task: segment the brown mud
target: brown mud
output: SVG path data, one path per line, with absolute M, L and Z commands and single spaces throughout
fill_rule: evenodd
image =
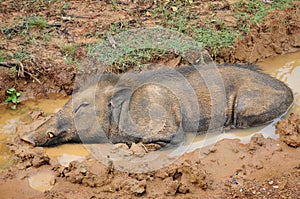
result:
M 300 115 L 299 115 L 292 113 L 291 113 L 290 117 L 286 120 L 279 121 L 276 126 L 276 131 L 275 133 L 280 135 L 280 140 L 287 144 L 288 145 L 296 148 L 300 146 Z
M 216 143 L 213 147 L 199 149 L 183 155 L 172 164 L 158 170 L 139 174 L 117 170 L 112 164 L 107 166 L 97 160 L 81 145 L 68 145 L 60 147 L 58 151 L 52 148 L 34 148 L 19 140 L 20 134 L 27 130 L 32 129 L 46 118 L 49 113 L 53 113 L 54 109 L 42 115 L 38 110 L 27 110 L 26 115 L 32 111 L 31 117 L 32 123 L 18 123 L 18 127 L 13 128 L 14 137 L 9 132 L 5 135 L 1 134 L 0 151 L 8 158 L 3 161 L 10 161 L 8 168 L 0 171 L 0 198 L 59 198 L 164 198 L 297 198 L 300 194 L 300 162 L 299 131 L 300 117 L 296 114 L 292 114 L 288 119 L 280 121 L 276 126 L 280 139 L 266 138 L 259 134 L 252 136 L 249 143 L 243 144 L 237 139 L 224 139 Z M 5 90 L 10 87 L 14 87 L 23 92 L 22 98 L 43 97 L 45 88 L 46 93 L 54 93 L 71 94 L 74 80 L 77 69 L 76 64 L 66 62 L 66 59 L 81 61 L 87 53 L 87 45 L 101 42 L 94 34 L 107 30 L 110 24 L 117 21 L 141 21 L 132 18 L 126 9 L 116 10 L 104 1 L 83 1 L 69 2 L 69 7 L 63 10 L 63 2 L 59 1 L 52 4 L 46 3 L 38 8 L 36 4 L 28 5 L 19 2 L 11 1 L 1 1 L 1 7 L 0 18 L 3 24 L 13 28 L 10 34 L 1 31 L 0 36 L 1 51 L 12 55 L 20 51 L 19 46 L 27 42 L 23 35 L 14 33 L 22 27 L 22 23 L 15 23 L 19 19 L 32 13 L 47 18 L 47 23 L 55 26 L 46 29 L 51 39 L 39 39 L 40 32 L 38 28 L 32 28 L 30 34 L 37 36 L 32 39 L 38 45 L 26 49 L 26 53 L 34 56 L 22 62 L 26 71 L 32 74 L 35 78 L 27 74 L 23 77 L 18 77 L 8 68 L 0 67 L 0 100 L 5 99 Z M 219 62 L 254 62 L 299 49 L 300 45 L 300 20 L 299 3 L 295 0 L 292 7 L 279 11 L 274 11 L 266 16 L 261 24 L 251 25 L 250 32 L 245 37 L 237 41 L 234 49 L 222 49 L 215 59 Z M 66 45 L 76 45 L 75 52 L 70 56 L 61 49 Z M 179 64 L 177 58 L 170 57 L 163 61 L 175 66 Z M 136 7 L 125 1 L 124 6 L 128 6 L 130 12 L 143 6 Z M 138 147 L 129 149 L 129 153 L 137 154 L 142 151 Z M 222 10 L 215 10 L 217 15 L 223 16 Z M 151 20 L 141 23 L 152 26 Z M 231 20 L 229 12 L 228 23 L 237 23 Z M 140 27 L 138 23 L 134 23 L 133 27 Z M 1 113 L 8 111 L 1 109 Z M 201 5 L 199 9 L 206 8 Z
M 300 192 L 299 182 L 300 168 L 299 161 L 300 147 L 290 147 L 279 140 L 264 137 L 260 134 L 253 136 L 249 144 L 241 144 L 239 140 L 225 139 L 215 144 L 213 148 L 197 150 L 182 156 L 172 164 L 159 170 L 141 173 L 124 172 L 114 169 L 113 165 L 107 166 L 90 156 L 80 160 L 70 162 L 67 167 L 62 165 L 54 158 L 50 158 L 45 152 L 43 148 L 33 148 L 21 142 L 17 135 L 11 143 L 10 148 L 19 160 L 18 164 L 1 174 L 0 192 L 3 198 L 17 198 L 27 196 L 24 198 L 110 198 L 114 197 L 129 198 L 143 197 L 152 198 L 184 197 L 193 198 L 230 198 L 234 197 L 241 198 L 265 197 L 272 198 L 297 198 Z M 18 186 L 20 191 L 15 193 L 10 186 Z M 200 159 L 200 152 L 207 155 Z M 42 175 L 42 179 L 37 175 Z

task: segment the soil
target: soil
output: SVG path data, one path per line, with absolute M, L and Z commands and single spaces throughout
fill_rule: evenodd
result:
M 248 198 L 297 198 L 300 193 L 299 179 L 300 175 L 300 148 L 293 144 L 294 142 L 276 140 L 269 138 L 265 138 L 260 134 L 253 135 L 249 144 L 243 144 L 237 139 L 225 139 L 218 142 L 212 147 L 197 150 L 183 155 L 169 166 L 153 171 L 142 173 L 123 172 L 114 168 L 113 162 L 108 167 L 91 156 L 77 161 L 72 161 L 67 165 L 60 164 L 56 158 L 49 157 L 42 147 L 32 147 L 20 140 L 19 133 L 8 142 L 10 149 L 18 160 L 17 164 L 9 169 L 1 172 L 0 190 L 2 198 L 111 198 L 137 198 L 141 197 L 150 198 Z M 277 126 L 277 130 L 287 135 L 294 131 L 289 128 L 285 131 L 281 126 L 285 123 L 294 127 L 294 123 L 288 121 L 299 121 L 300 115 L 292 114 L 288 120 L 279 122 Z M 50 178 L 39 179 L 49 187 L 42 192 L 32 189 L 33 177 L 42 174 Z M 130 147 L 132 155 L 141 151 L 138 147 Z M 18 186 L 18 193 L 12 188 Z M 38 117 L 43 120 L 42 116 Z
M 158 24 L 157 18 L 146 13 L 152 8 L 147 1 L 139 1 L 135 4 L 128 1 L 118 1 L 114 3 L 110 1 L 35 1 L 16 1 L 9 0 L 0 2 L 0 19 L 1 23 L 0 42 L 0 58 L 4 58 L 8 62 L 20 60 L 25 71 L 24 76 L 11 71 L 17 71 L 21 66 L 11 65 L 12 70 L 0 66 L 0 101 L 4 101 L 6 88 L 14 87 L 23 93 L 23 99 L 59 92 L 67 95 L 72 93 L 73 85 L 78 65 L 86 56 L 90 45 L 99 44 L 107 33 L 113 27 L 119 32 L 129 28 L 150 27 Z M 248 34 L 236 41 L 233 48 L 222 48 L 217 55 L 213 55 L 214 47 L 207 47 L 207 49 L 218 63 L 255 62 L 265 58 L 297 50 L 300 46 L 300 14 L 299 9 L 300 5 L 298 1 L 294 1 L 292 5 L 282 10 L 276 10 L 268 14 L 261 23 L 252 24 L 244 20 L 245 25 L 250 27 Z M 227 26 L 236 29 L 240 22 L 234 19 L 234 9 L 227 5 L 235 1 L 221 1 L 214 1 L 212 6 L 208 0 L 194 5 L 193 10 L 197 10 L 199 17 L 194 23 L 200 27 L 211 20 L 209 16 L 217 16 L 217 20 L 222 19 Z M 33 17 L 38 17 L 45 19 L 44 23 L 36 23 L 30 26 L 29 20 Z M 163 62 L 167 62 L 175 58 L 173 54 L 163 57 Z M 155 59 L 150 61 L 159 62 Z
M 300 115 L 292 114 L 288 120 L 278 122 L 276 131 L 280 136 L 280 140 L 265 138 L 258 134 L 254 136 L 249 144 L 242 144 L 237 140 L 222 140 L 215 144 L 213 148 L 198 150 L 184 155 L 170 166 L 151 172 L 138 174 L 119 171 L 110 166 L 106 166 L 92 157 L 88 157 L 82 161 L 75 161 L 66 166 L 60 165 L 57 161 L 46 154 L 43 148 L 34 148 L 21 141 L 18 133 L 8 144 L 15 156 L 17 163 L 9 169 L 0 172 L 0 198 L 136 198 L 141 197 L 154 198 L 297 198 L 300 194 L 300 150 L 299 133 Z M 0 53 L 5 52 L 6 56 L 13 57 L 17 52 L 25 54 L 26 58 L 21 61 L 26 72 L 23 77 L 7 67 L 0 67 L 0 100 L 4 101 L 6 88 L 14 87 L 22 93 L 22 99 L 43 96 L 49 93 L 61 93 L 68 95 L 72 93 L 77 66 L 74 62 L 83 60 L 87 53 L 89 44 L 99 44 L 101 34 L 108 30 L 111 24 L 122 21 L 130 22 L 132 28 L 147 26 L 153 26 L 154 20 L 143 21 L 144 15 L 130 15 L 138 10 L 147 10 L 147 6 L 141 3 L 136 5 L 128 1 L 120 1 L 118 5 L 122 5 L 122 9 L 114 9 L 110 1 L 70 1 L 65 9 L 63 1 L 36 3 L 32 1 L 0 1 L 0 15 L 2 31 L 0 35 Z M 300 49 L 300 21 L 299 2 L 294 1 L 292 6 L 282 10 L 276 10 L 266 16 L 262 23 L 251 25 L 249 33 L 243 38 L 236 41 L 233 49 L 222 49 L 214 59 L 218 62 L 255 62 L 269 57 Z M 26 38 L 26 34 L 19 34 L 24 24 L 22 18 L 34 15 L 47 18 L 47 27 L 42 29 L 38 27 L 31 28 L 29 33 L 30 39 Z M 31 188 L 30 179 L 38 173 L 46 173 L 55 177 L 44 181 L 52 189 L 41 192 Z M 210 12 L 205 11 L 206 15 L 213 14 L 226 18 L 229 24 L 236 25 L 229 8 L 226 13 L 221 9 L 217 9 Z M 161 61 L 175 66 L 179 64 L 178 59 L 172 55 Z M 65 45 L 76 45 L 75 52 L 69 53 L 63 50 Z M 206 7 L 201 5 L 198 12 L 201 13 Z M 201 159 L 198 155 L 204 151 L 206 155 Z M 40 39 L 40 35 L 51 36 Z M 19 48 L 26 45 L 26 49 Z M 214 1 L 221 3 L 225 1 Z
M 300 116 L 296 114 L 292 113 L 291 113 L 290 117 L 286 120 L 279 121 L 277 124 L 276 129 L 276 133 L 280 135 L 280 140 L 292 147 L 299 147 L 300 145 Z

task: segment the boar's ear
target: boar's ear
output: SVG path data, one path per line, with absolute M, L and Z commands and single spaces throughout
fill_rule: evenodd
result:
M 132 91 L 131 89 L 127 87 L 122 87 L 124 88 L 117 88 L 117 89 L 114 94 L 113 94 L 111 99 L 111 103 L 113 107 L 118 107 L 122 105 L 126 100 L 129 100 L 131 95 L 132 95 Z
M 127 113 L 126 109 L 128 109 L 128 106 L 123 106 L 126 101 L 128 102 L 132 93 L 131 89 L 127 87 L 123 87 L 125 88 L 118 88 L 111 98 L 111 105 L 112 117 L 114 118 L 114 122 L 119 125 L 120 120 L 122 120 L 121 117 L 122 117 L 121 114 L 122 112 L 126 114 Z

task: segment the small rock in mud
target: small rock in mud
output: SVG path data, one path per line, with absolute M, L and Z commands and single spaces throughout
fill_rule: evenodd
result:
M 126 157 L 132 155 L 138 157 L 143 157 L 148 151 L 148 149 L 141 143 L 132 143 L 131 147 L 129 148 L 126 144 L 120 143 L 116 144 L 115 144 L 113 149 L 112 150 L 113 153 L 117 153 Z
M 260 147 L 265 146 L 265 139 L 263 135 L 261 134 L 254 134 L 256 135 L 252 136 L 250 141 L 249 146 L 248 148 L 250 152 L 254 152 L 255 151 Z
M 144 146 L 145 146 L 147 151 L 149 152 L 158 150 L 162 148 L 161 145 L 154 143 L 147 143 L 149 144 L 144 144 Z
M 178 189 L 181 184 L 178 180 L 173 180 L 173 178 L 171 177 L 164 179 L 165 189 L 165 194 L 170 196 L 174 196 L 176 193 Z
M 280 140 L 287 144 L 288 145 L 296 148 L 300 146 L 300 115 L 292 113 L 291 113 L 288 119 L 279 121 L 276 125 L 276 129 L 275 133 L 280 135 Z
M 133 153 L 134 152 L 130 151 L 128 145 L 127 145 L 123 143 L 116 143 L 118 144 L 114 144 L 114 146 L 112 150 L 112 153 L 118 153 L 118 154 L 126 157 L 132 155 Z
M 206 190 L 207 186 L 206 174 L 201 167 L 201 166 L 200 162 L 197 162 L 185 161 L 178 165 L 171 165 L 171 166 L 158 171 L 155 173 L 155 177 L 157 177 L 163 179 L 165 189 L 164 193 L 165 195 L 169 195 L 171 196 L 180 193 L 184 194 L 190 192 L 194 192 L 199 189 L 201 189 Z
M 255 164 L 255 168 L 259 170 L 263 168 L 264 167 L 262 162 L 260 161 Z
M 138 157 L 142 157 L 147 153 L 147 149 L 145 147 L 142 143 L 136 143 L 138 144 L 133 143 L 130 148 L 130 151 L 132 151 L 134 155 Z
M 145 193 L 146 189 L 146 180 L 141 181 L 135 180 L 130 183 L 131 187 L 130 189 L 133 194 L 138 195 L 143 195 L 141 194 Z
M 38 120 L 39 119 L 47 117 L 46 116 L 45 112 L 41 111 L 32 111 L 28 114 L 32 121 Z

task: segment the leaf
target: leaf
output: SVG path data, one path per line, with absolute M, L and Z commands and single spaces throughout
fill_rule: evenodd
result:
M 16 91 L 14 87 L 10 88 L 6 90 L 10 92 L 15 92 Z
M 9 107 L 13 110 L 16 110 L 16 105 L 14 105 L 12 106 Z
M 21 96 L 21 92 L 17 92 L 16 95 L 18 97 L 20 97 Z
M 12 101 L 12 97 L 10 96 L 6 98 L 5 101 L 5 102 L 9 102 Z
M 11 101 L 16 104 L 18 103 L 17 96 L 15 95 L 10 96 L 12 97 L 12 100 Z

